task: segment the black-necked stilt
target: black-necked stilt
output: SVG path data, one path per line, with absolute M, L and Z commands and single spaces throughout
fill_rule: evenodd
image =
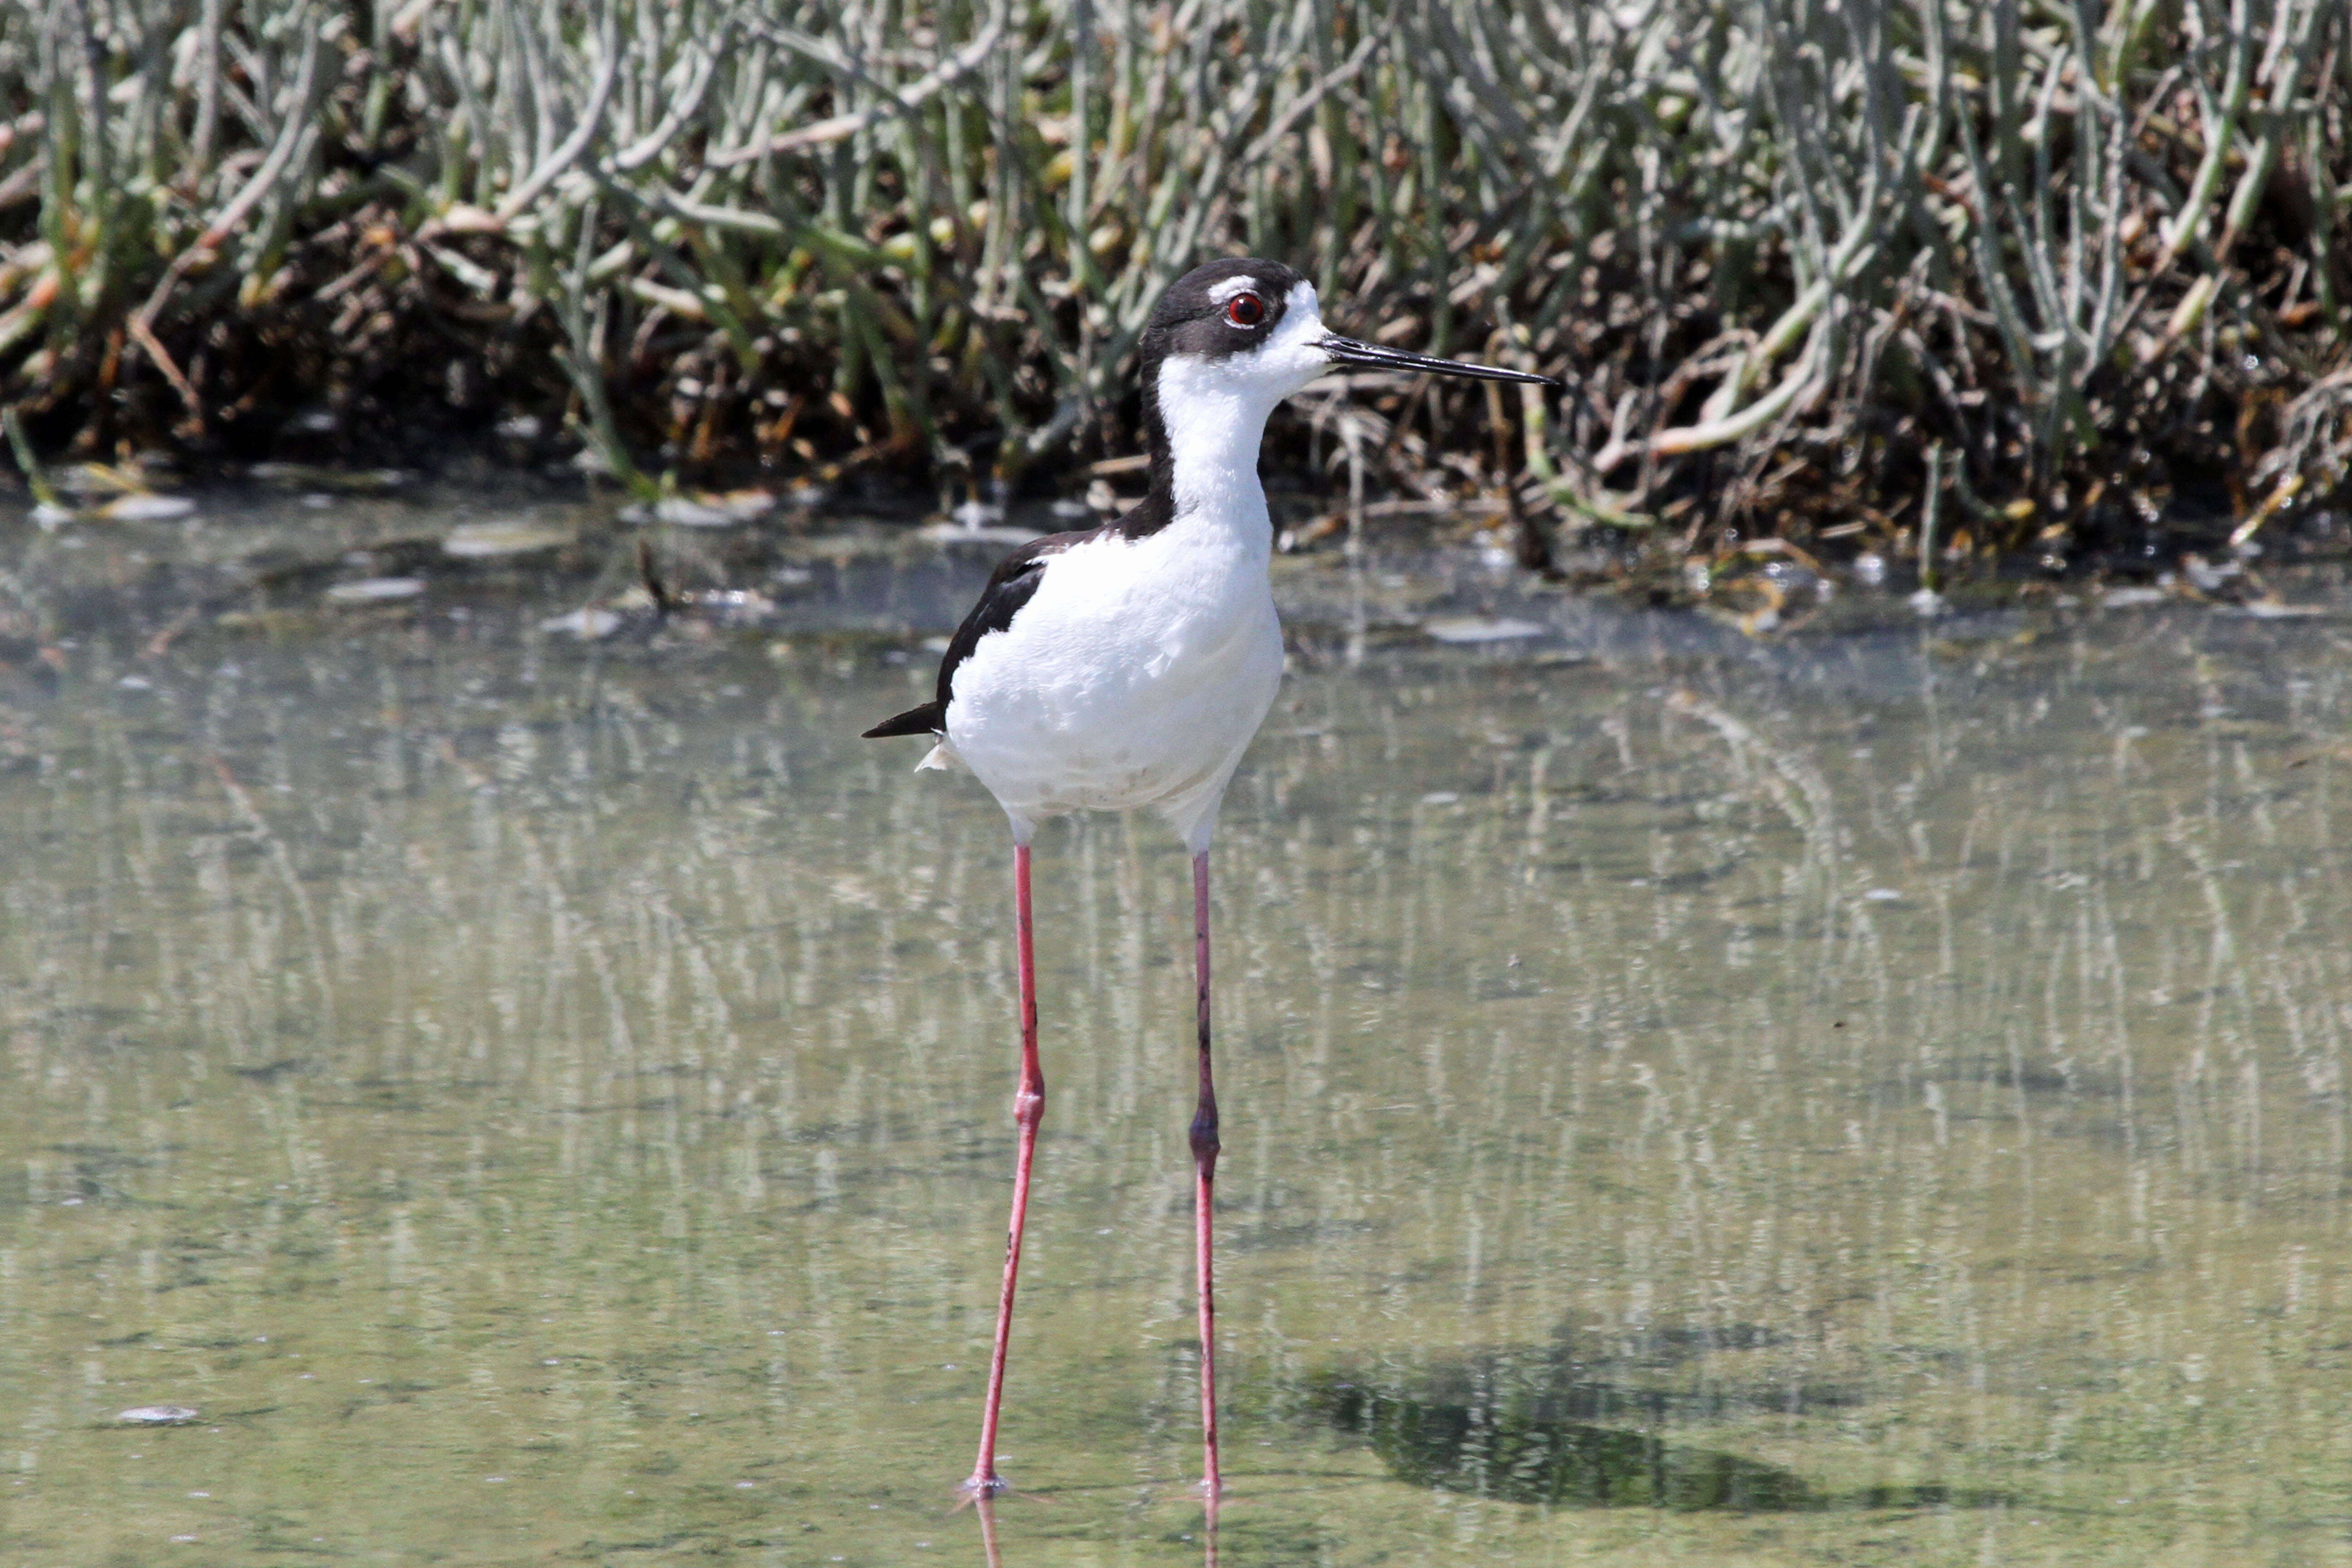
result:
M 1548 377 L 1412 354 L 1334 336 L 1324 328 L 1314 287 L 1285 265 L 1248 258 L 1208 263 L 1180 278 L 1159 302 L 1140 342 L 1150 492 L 1114 524 L 1037 539 L 1002 563 L 945 651 L 934 700 L 875 726 L 866 737 L 936 736 L 921 767 L 962 767 L 977 776 L 1004 809 L 1013 826 L 1022 1065 L 1014 1109 L 1019 1138 L 1007 1250 L 978 1458 L 964 1489 L 983 1499 L 1003 1489 L 993 1455 L 1035 1137 L 1045 1100 L 1037 1040 L 1029 847 L 1037 822 L 1072 810 L 1156 807 L 1192 852 L 1199 1093 L 1189 1138 L 1196 1164 L 1196 1247 L 1206 1497 L 1220 1496 L 1213 1349 L 1212 1196 L 1220 1137 L 1212 1071 L 1208 853 L 1223 793 L 1276 696 L 1285 656 L 1267 574 L 1273 531 L 1256 466 L 1264 426 L 1274 406 L 1335 365 L 1352 365 L 1552 384 Z

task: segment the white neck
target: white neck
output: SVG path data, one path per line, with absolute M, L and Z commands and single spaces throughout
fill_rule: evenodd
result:
M 1265 421 L 1287 388 L 1268 396 L 1269 388 L 1228 372 L 1223 365 L 1189 357 L 1171 357 L 1159 366 L 1158 405 L 1169 443 L 1173 519 L 1235 531 L 1246 544 L 1270 551 L 1270 521 L 1256 467 Z

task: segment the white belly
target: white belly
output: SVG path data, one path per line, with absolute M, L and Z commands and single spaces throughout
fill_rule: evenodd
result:
M 1281 637 L 1267 583 L 1265 552 L 1236 544 L 1230 535 L 1179 523 L 1145 539 L 1100 538 L 1049 558 L 1038 589 L 1005 630 L 985 636 L 956 672 L 946 720 L 949 750 L 986 785 L 1020 826 L 1069 810 L 1155 807 L 1200 848 L 1229 777 L 1272 703 L 1284 663 Z

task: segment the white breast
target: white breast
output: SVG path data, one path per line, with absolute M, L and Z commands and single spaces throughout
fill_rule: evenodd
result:
M 1197 511 L 1139 541 L 1108 535 L 1046 558 L 1039 587 L 1005 630 L 984 637 L 956 672 L 946 720 L 949 748 L 997 796 L 1021 833 L 1044 817 L 1076 809 L 1158 808 L 1195 849 L 1204 847 L 1226 782 L 1272 703 L 1283 665 L 1282 640 L 1266 578 L 1268 530 L 1262 496 L 1255 495 L 1256 519 L 1224 515 L 1213 523 Z

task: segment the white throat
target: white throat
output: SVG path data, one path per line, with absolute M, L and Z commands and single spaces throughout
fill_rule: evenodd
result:
M 1169 438 L 1173 512 L 1178 521 L 1198 512 L 1239 523 L 1265 521 L 1267 514 L 1256 468 L 1265 425 L 1278 399 L 1221 374 L 1214 363 L 1181 357 L 1165 362 L 1160 369 L 1158 394 L 1160 415 Z
M 1313 287 L 1302 281 L 1294 288 L 1276 331 L 1255 352 L 1213 359 L 1181 354 L 1163 361 L 1158 370 L 1157 404 L 1169 443 L 1174 521 L 1198 513 L 1205 522 L 1246 529 L 1254 540 L 1270 543 L 1270 522 L 1256 468 L 1265 425 L 1275 406 L 1329 366 L 1328 357 L 1313 345 L 1326 336 Z

